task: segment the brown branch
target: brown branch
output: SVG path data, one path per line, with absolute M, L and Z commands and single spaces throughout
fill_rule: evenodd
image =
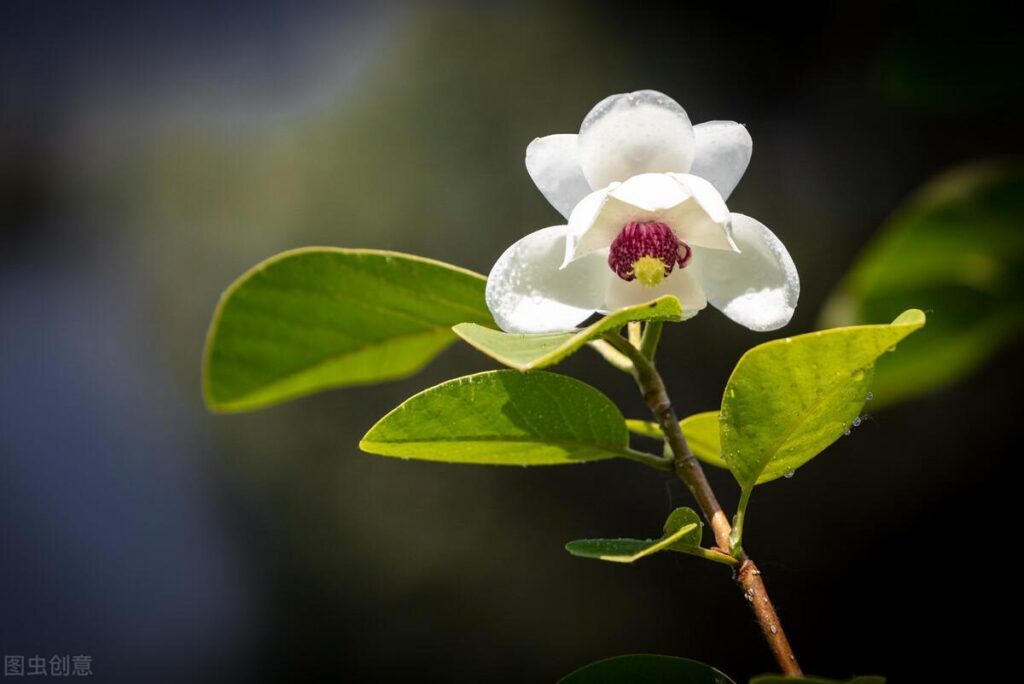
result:
M 694 456 L 684 436 L 661 377 L 652 363 L 630 343 L 617 335 L 610 335 L 605 338 L 632 361 L 635 371 L 634 376 L 647 404 L 658 423 L 674 456 L 674 471 L 693 495 L 713 530 L 718 550 L 731 555 L 730 542 L 731 526 L 708 481 L 701 465 Z M 763 634 L 782 672 L 788 675 L 798 675 L 802 673 L 756 566 L 741 549 L 736 555 L 741 564 L 735 578 L 751 607 Z

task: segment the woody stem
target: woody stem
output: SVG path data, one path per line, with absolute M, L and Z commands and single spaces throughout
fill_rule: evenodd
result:
M 730 553 L 730 535 L 732 530 L 728 517 L 719 503 L 706 477 L 701 465 L 694 456 L 687 443 L 661 377 L 654 365 L 641 351 L 617 334 L 608 334 L 604 338 L 633 362 L 635 379 L 674 456 L 674 472 L 692 493 L 713 531 L 718 551 Z M 749 602 L 763 634 L 782 672 L 788 675 L 801 675 L 801 670 L 761 578 L 761 572 L 741 548 L 731 553 L 741 563 L 734 579 L 743 590 L 745 599 Z

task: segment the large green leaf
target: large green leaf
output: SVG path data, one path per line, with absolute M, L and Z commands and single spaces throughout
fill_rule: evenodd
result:
M 623 417 L 612 401 L 595 389 L 577 380 L 552 373 L 499 370 L 472 375 L 446 382 L 415 395 L 384 417 L 368 432 L 359 445 L 364 451 L 381 455 L 449 462 L 503 465 L 540 465 L 573 463 L 628 455 L 628 434 Z
M 559 680 L 559 684 L 735 684 L 734 680 L 718 670 L 699 661 L 669 656 L 639 654 L 619 656 L 599 661 L 585 666 Z
M 330 248 L 308 248 L 282 253 L 259 264 L 233 283 L 221 298 L 210 325 L 204 358 L 203 385 L 207 406 L 218 411 L 252 410 L 328 388 L 392 380 L 414 373 L 456 339 L 449 328 L 462 320 L 486 323 L 492 320 L 484 300 L 485 279 L 480 275 L 436 261 L 391 252 Z
M 598 338 L 604 333 L 616 330 L 632 321 L 680 321 L 683 313 L 679 300 L 675 296 L 667 295 L 650 302 L 619 310 L 581 330 L 563 333 L 529 334 L 510 334 L 472 323 L 461 323 L 453 328 L 455 332 L 471 345 L 505 365 L 520 370 L 540 369 L 558 363 L 584 346 L 588 341 Z
M 921 310 L 909 310 L 900 315 L 892 324 L 840 328 L 772 341 L 751 349 L 740 359 L 727 384 L 722 403 L 721 440 L 723 458 L 743 489 L 775 479 L 807 462 L 843 434 L 858 416 L 865 402 L 876 360 L 926 323 Z
M 692 415 L 680 421 L 680 426 L 693 454 L 702 461 L 714 466 L 724 468 L 728 467 L 721 456 L 719 411 L 711 411 Z M 629 430 L 635 434 L 659 440 L 663 440 L 663 434 L 658 423 L 629 419 L 626 422 Z
M 692 509 L 681 507 L 672 512 L 663 526 L 663 534 L 662 538 L 645 540 L 624 538 L 614 539 L 586 539 L 569 542 L 565 548 L 571 555 L 621 563 L 631 563 L 641 558 L 663 550 L 670 550 L 699 555 L 704 555 L 700 546 L 702 539 L 702 524 L 700 518 Z
M 856 262 L 824 309 L 821 325 L 829 327 L 889 319 L 908 307 L 919 307 L 929 312 L 929 328 L 906 343 L 904 353 L 880 360 L 874 382 L 876 406 L 896 402 L 953 382 L 970 374 L 1007 343 L 1024 333 L 1024 164 L 987 163 L 961 168 L 929 183 L 898 210 Z
M 885 678 L 880 676 L 860 676 L 849 679 L 838 680 L 804 676 L 796 677 L 774 674 L 757 675 L 750 680 L 750 684 L 885 684 Z

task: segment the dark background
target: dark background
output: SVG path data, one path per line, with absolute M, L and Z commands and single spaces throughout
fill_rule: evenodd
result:
M 665 555 L 627 567 L 572 558 L 561 545 L 581 536 L 653 536 L 671 507 L 690 503 L 678 481 L 623 461 L 562 468 L 504 469 L 405 462 L 361 454 L 355 443 L 377 418 L 415 391 L 460 374 L 493 367 L 480 353 L 459 345 L 408 381 L 327 393 L 253 414 L 214 417 L 201 404 L 198 373 L 204 332 L 219 294 L 245 268 L 282 249 L 311 244 L 388 248 L 434 257 L 484 272 L 517 237 L 559 220 L 524 172 L 523 148 L 536 135 L 574 131 L 588 108 L 609 93 L 655 87 L 679 99 L 694 121 L 732 119 L 746 123 L 756 143 L 752 164 L 729 206 L 764 221 L 785 241 L 801 273 L 802 299 L 788 334 L 814 329 L 821 304 L 886 216 L 922 181 L 958 163 L 1021 151 L 1021 60 L 1017 22 L 978 3 L 872 8 L 862 2 L 788 11 L 774 2 L 752 11 L 729 3 L 675 3 L 671 9 L 608 3 L 213 4 L 187 3 L 4 3 L 0 15 L 0 641 L 4 654 L 89 654 L 102 681 L 550 681 L 589 661 L 626 652 L 654 652 L 698 658 L 741 678 L 774 667 L 745 603 L 722 567 Z M 1020 371 L 1018 344 L 964 383 L 868 417 L 862 426 L 792 478 L 759 489 L 750 507 L 746 548 L 759 560 L 804 669 L 820 675 L 888 674 L 892 681 L 1015 681 L 1019 585 L 1009 555 L 1016 537 Z M 682 414 L 715 407 L 729 372 L 743 350 L 765 339 L 710 310 L 666 333 L 659 362 Z M 632 417 L 645 415 L 635 388 L 584 351 L 559 368 L 602 388 Z M 730 509 L 736 488 L 726 473 L 709 474 Z

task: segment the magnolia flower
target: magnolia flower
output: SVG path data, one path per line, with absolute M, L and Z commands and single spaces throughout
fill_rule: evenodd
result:
M 568 221 L 527 235 L 504 252 L 488 275 L 486 301 L 498 325 L 507 332 L 534 333 L 571 330 L 595 313 L 606 313 L 668 294 L 679 298 L 686 318 L 696 315 L 708 302 L 738 323 L 757 331 L 775 330 L 789 322 L 797 303 L 800 279 L 785 247 L 767 227 L 753 218 L 728 211 L 725 201 L 744 174 L 752 153 L 752 141 L 744 126 L 734 122 L 714 121 L 692 126 L 682 106 L 663 94 L 650 90 L 610 96 L 591 109 L 577 134 L 552 135 L 534 140 L 526 150 L 526 168 L 541 192 Z

